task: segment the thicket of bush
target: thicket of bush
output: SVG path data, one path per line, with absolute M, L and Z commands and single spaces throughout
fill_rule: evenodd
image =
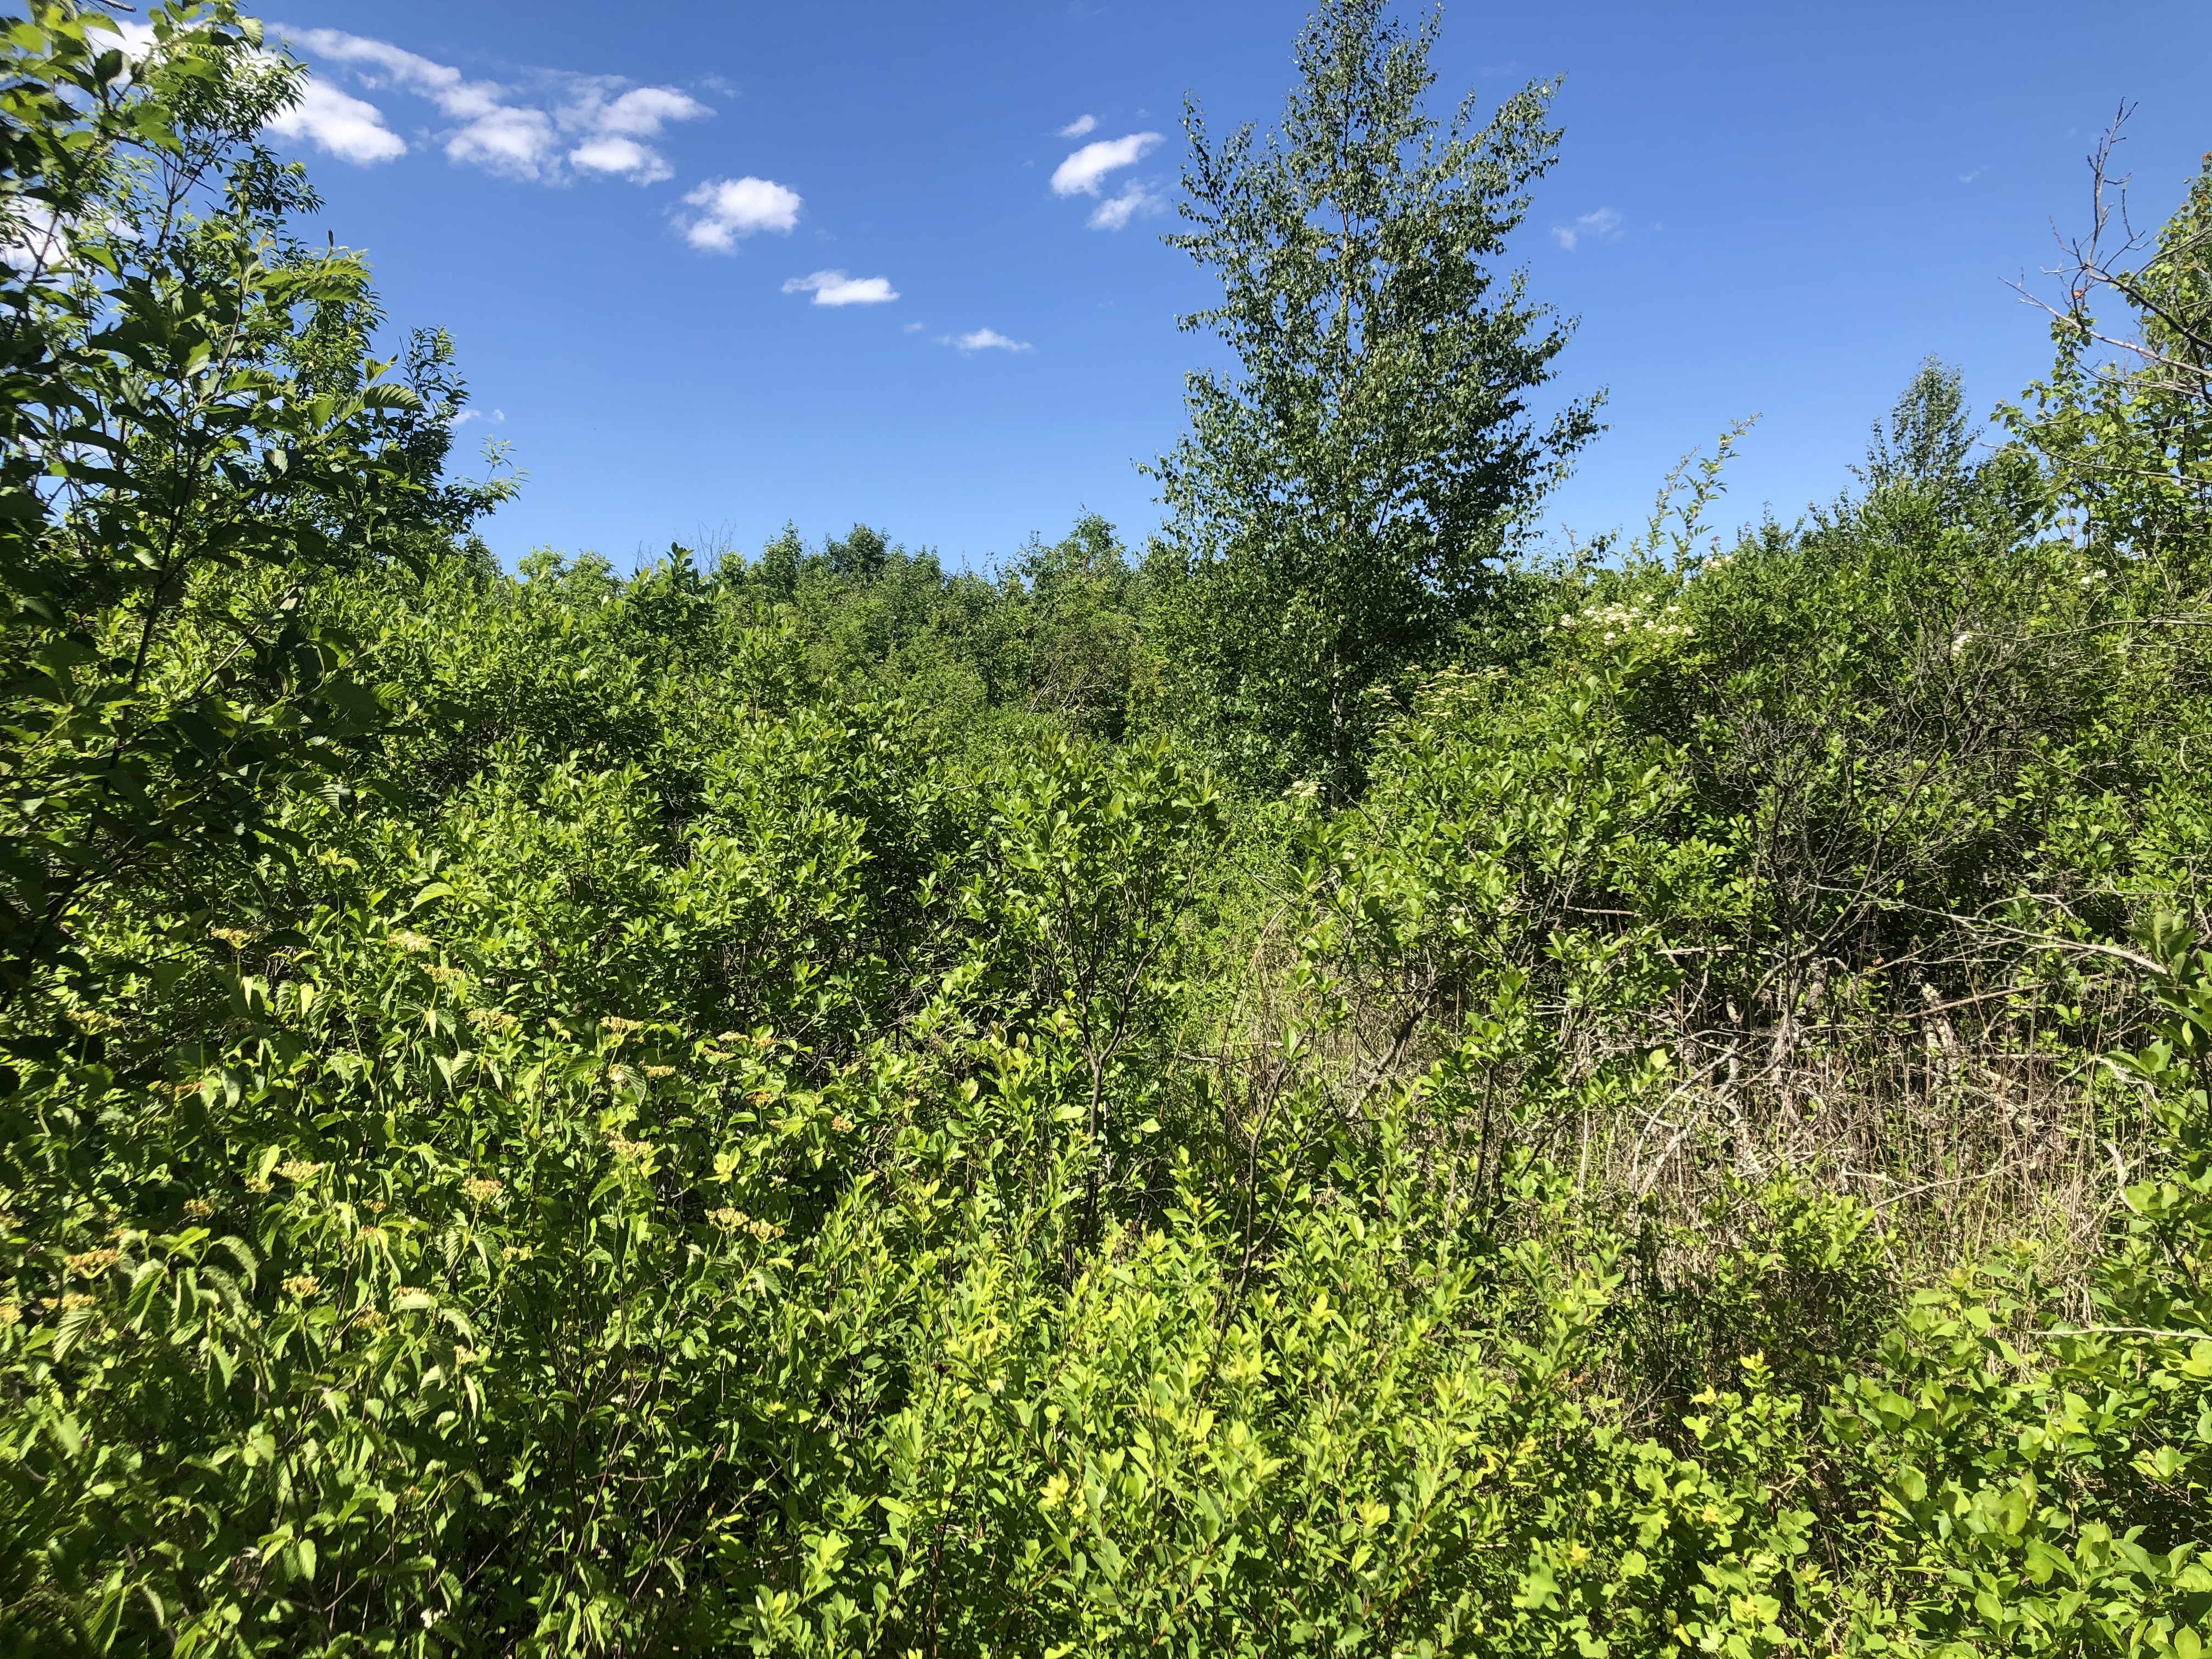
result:
M 31 1653 L 2169 1655 L 2197 1659 L 2212 1610 L 2211 567 L 2204 509 L 2210 175 L 2127 270 L 2086 288 L 2057 321 L 2058 364 L 1979 460 L 1954 380 L 1933 366 L 1912 384 L 1857 487 L 1805 525 L 1711 538 L 1713 475 L 1692 477 L 1637 543 L 1596 557 L 1510 557 L 1343 684 L 1273 724 L 1177 642 L 1210 604 L 1295 580 L 1164 543 L 1137 562 L 1088 519 L 1000 574 L 959 574 L 859 529 L 628 574 L 547 551 L 507 575 L 470 539 L 501 486 L 447 478 L 448 419 L 464 394 L 434 335 L 395 374 L 353 258 L 283 230 L 311 196 L 252 138 L 295 73 L 218 8 L 155 14 L 156 45 L 127 64 L 98 17 L 38 3 L 0 47 L 13 238 L 4 288 L 0 1097 L 0 1650 Z M 2101 353 L 2082 296 L 2118 293 L 2130 359 Z

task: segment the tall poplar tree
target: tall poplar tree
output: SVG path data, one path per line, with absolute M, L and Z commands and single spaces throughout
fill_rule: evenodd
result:
M 1193 228 L 1166 239 L 1221 277 L 1221 303 L 1181 319 L 1186 330 L 1212 330 L 1234 355 L 1235 370 L 1188 377 L 1188 434 L 1155 468 L 1172 520 L 1154 556 L 1156 629 L 1179 715 L 1208 734 L 1231 765 L 1256 784 L 1314 777 L 1340 798 L 1353 788 L 1381 689 L 1448 652 L 1456 626 L 1479 605 L 1533 509 L 1597 428 L 1595 397 L 1570 402 L 1547 420 L 1531 410 L 1529 394 L 1549 380 L 1572 325 L 1526 295 L 1524 274 L 1492 269 L 1558 145 L 1547 116 L 1554 83 L 1533 82 L 1484 120 L 1471 94 L 1443 128 L 1425 111 L 1437 15 L 1407 33 L 1381 0 L 1324 0 L 1297 41 L 1298 77 L 1277 130 L 1260 138 L 1249 125 L 1215 144 L 1195 100 L 1187 104 L 1183 215 Z

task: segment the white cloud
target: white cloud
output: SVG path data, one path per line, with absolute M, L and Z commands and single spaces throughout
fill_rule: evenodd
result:
M 1160 133 L 1146 131 L 1088 144 L 1067 156 L 1054 172 L 1050 184 L 1055 193 L 1064 198 L 1079 193 L 1096 195 L 1108 173 L 1134 164 L 1162 141 Z
M 814 305 L 828 307 L 880 304 L 894 301 L 900 297 L 887 278 L 880 276 L 860 278 L 849 277 L 842 270 L 825 270 L 788 280 L 781 286 L 784 293 L 811 292 Z
M 386 42 L 326 27 L 286 31 L 286 38 L 314 55 L 352 67 L 372 89 L 384 84 L 427 98 L 447 117 L 463 124 L 448 136 L 445 148 L 449 159 L 511 177 L 532 180 L 547 177 L 558 142 L 555 124 L 542 110 L 507 103 L 506 91 L 494 82 L 469 81 L 454 67 L 441 64 Z
M 498 106 L 467 123 L 450 136 L 446 145 L 447 155 L 456 162 L 480 166 L 489 171 L 517 179 L 534 180 L 548 177 L 558 140 L 554 124 L 544 112 L 533 108 Z
M 386 125 L 382 113 L 375 106 L 345 94 L 319 80 L 310 78 L 303 84 L 299 101 L 267 122 L 268 130 L 287 138 L 307 141 L 340 160 L 363 167 L 392 160 L 407 152 L 406 143 Z
M 1564 249 L 1572 252 L 1585 240 L 1619 240 L 1621 235 L 1622 215 L 1609 207 L 1601 207 L 1593 212 L 1578 217 L 1572 227 L 1554 227 L 1551 234 Z
M 608 102 L 596 88 L 560 112 L 562 125 L 590 135 L 568 155 L 571 165 L 584 170 L 625 177 L 640 185 L 671 177 L 673 170 L 659 153 L 641 141 L 658 137 L 666 123 L 701 118 L 713 112 L 708 107 L 676 89 L 660 87 L 641 87 L 627 91 Z
M 1093 115 L 1085 112 L 1057 131 L 1055 136 L 1066 139 L 1079 138 L 1095 130 L 1098 125 L 1097 118 Z
M 567 158 L 572 166 L 585 171 L 628 178 L 640 184 L 656 182 L 672 176 L 672 169 L 657 152 L 633 138 L 623 136 L 604 136 L 589 139 L 569 151 Z
M 540 108 L 492 82 L 468 80 L 459 70 L 381 40 L 329 28 L 284 29 L 288 41 L 319 58 L 348 67 L 370 88 L 389 88 L 423 97 L 457 125 L 446 135 L 445 150 L 451 160 L 511 178 L 556 182 L 568 176 L 561 167 L 565 143 L 569 167 L 646 184 L 672 176 L 667 161 L 641 140 L 656 137 L 669 122 L 699 118 L 713 112 L 683 92 L 663 87 L 635 88 L 609 98 L 611 82 L 571 76 L 550 77 L 582 90 L 554 112 Z
M 1139 181 L 1133 181 L 1115 196 L 1102 202 L 1091 215 L 1086 223 L 1090 228 L 1118 231 L 1125 228 L 1135 215 L 1158 213 L 1167 205 L 1164 200 Z
M 477 118 L 499 106 L 500 88 L 489 82 L 469 82 L 458 70 L 381 40 L 354 35 L 341 30 L 318 27 L 301 30 L 284 29 L 285 39 L 317 56 L 352 66 L 373 83 L 380 76 L 386 83 L 430 98 L 445 113 L 458 118 Z
M 8 223 L 0 226 L 0 235 L 10 235 L 12 239 L 0 245 L 0 263 L 21 273 L 40 271 L 51 273 L 71 268 L 73 261 L 70 247 L 70 224 L 58 219 L 48 206 L 33 199 L 17 198 Z
M 709 251 L 730 252 L 738 240 L 765 229 L 786 234 L 793 228 L 803 200 L 798 193 L 772 181 L 750 176 L 736 179 L 708 180 L 685 195 L 684 203 L 702 210 L 696 217 L 683 222 L 685 236 L 693 246 Z
M 1000 349 L 1017 353 L 1031 351 L 1033 348 L 1030 343 L 1013 340 L 984 326 L 964 335 L 951 337 L 948 342 L 964 353 L 987 349 Z
M 641 87 L 624 93 L 594 112 L 596 129 L 599 133 L 643 138 L 657 137 L 666 123 L 701 118 L 713 112 L 708 107 L 678 90 L 659 87 Z

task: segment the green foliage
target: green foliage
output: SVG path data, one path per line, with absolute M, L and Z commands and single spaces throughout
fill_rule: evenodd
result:
M 267 821 L 266 803 L 374 717 L 374 706 L 345 671 L 347 641 L 304 619 L 305 583 L 319 573 L 406 553 L 410 535 L 455 527 L 498 495 L 434 489 L 455 396 L 442 337 L 417 341 L 410 385 L 386 383 L 366 349 L 377 317 L 362 264 L 349 252 L 305 252 L 283 235 L 283 214 L 312 203 L 302 179 L 244 140 L 297 92 L 296 70 L 258 52 L 258 32 L 228 9 L 157 9 L 149 50 L 127 65 L 104 18 L 43 3 L 8 38 L 9 234 L 22 254 L 0 286 L 10 372 L 0 386 L 9 456 L 0 485 L 0 578 L 9 675 L 1 763 L 10 824 L 0 885 L 8 995 L 40 969 L 81 970 L 70 915 L 127 870 L 142 878 L 223 845 L 296 851 Z
M 1167 239 L 1222 278 L 1222 304 L 1183 320 L 1216 331 L 1237 359 L 1234 380 L 1200 371 L 1188 379 L 1191 433 L 1157 468 L 1173 520 L 1153 562 L 1161 574 L 1160 635 L 1188 712 L 1241 775 L 1262 786 L 1318 775 L 1336 799 L 1352 789 L 1376 717 L 1371 693 L 1394 690 L 1416 665 L 1437 666 L 1455 628 L 1487 596 L 1498 558 L 1515 549 L 1534 507 L 1595 430 L 1592 401 L 1577 402 L 1540 423 L 1528 407 L 1568 337 L 1516 274 L 1500 282 L 1490 265 L 1526 210 L 1528 187 L 1551 166 L 1559 135 L 1544 124 L 1551 86 L 1531 85 L 1480 125 L 1471 98 L 1444 131 L 1423 110 L 1436 18 L 1407 36 L 1380 0 L 1328 0 L 1304 28 L 1280 131 L 1259 143 L 1248 127 L 1212 145 L 1194 101 L 1184 121 L 1192 149 L 1183 211 L 1194 229 Z
M 775 617 L 796 629 L 811 672 L 825 682 L 866 683 L 945 714 L 1018 726 L 1040 716 L 1050 726 L 1112 739 L 1152 715 L 1146 695 L 1150 659 L 1141 647 L 1142 586 L 1112 526 L 1097 514 L 1084 514 L 1059 543 L 1035 537 L 995 578 L 945 572 L 933 551 L 911 551 L 865 526 L 811 553 L 790 525 L 752 562 L 727 557 L 717 569 L 720 586 L 760 617 Z
M 1862 493 L 1722 549 L 1707 526 L 1720 453 L 1686 462 L 1649 533 L 1612 559 L 1478 574 L 1508 542 L 1547 452 L 1517 426 L 1490 433 L 1520 459 L 1431 521 L 1357 509 L 1358 534 L 1302 544 L 1364 569 L 1356 722 L 1272 726 L 1263 707 L 1177 702 L 1193 684 L 1185 634 L 1255 548 L 1133 569 L 1110 526 L 1089 515 L 991 576 L 949 572 L 866 526 L 810 548 L 794 530 L 703 571 L 690 550 L 622 572 L 544 549 L 510 577 L 467 535 L 507 486 L 449 480 L 451 346 L 416 336 L 396 388 L 370 353 L 380 323 L 360 261 L 292 246 L 305 185 L 251 143 L 296 71 L 226 9 L 156 13 L 152 54 L 126 67 L 105 23 L 42 3 L 9 35 L 0 94 L 9 222 L 68 261 L 10 265 L 0 482 L 8 673 L 0 867 L 15 909 L 0 1006 L 0 1654 L 2140 1655 L 2198 1659 L 2212 1620 L 2212 957 L 2200 869 L 2212 805 L 2191 763 L 2206 735 L 2203 597 L 2173 495 L 2097 494 L 2065 457 L 2084 410 L 2125 443 L 2170 387 L 2065 380 L 2018 442 L 1973 460 L 1964 397 L 1932 362 L 1900 401 L 1861 472 Z M 1480 346 L 1475 260 L 1550 139 L 1525 100 L 1504 126 L 1452 138 L 1433 218 L 1438 349 Z M 1315 121 L 1363 98 L 1398 156 L 1428 37 L 1328 10 L 1306 40 Z M 1429 405 L 1403 360 L 1413 336 L 1335 332 L 1316 308 L 1308 345 L 1372 340 L 1358 398 Z M 1410 466 L 1460 464 L 1391 427 Z
M 2051 377 L 2029 387 L 2025 406 L 2007 412 L 2009 423 L 2048 460 L 2058 497 L 2080 514 L 2093 544 L 2142 560 L 2160 572 L 2173 598 L 2191 595 L 2204 585 L 2203 550 L 2208 487 L 2212 485 L 2212 155 L 2188 185 L 2182 203 L 2151 237 L 2137 235 L 2128 218 L 2124 180 L 2112 181 L 2106 173 L 2117 127 L 2095 155 L 2096 219 L 2087 239 L 2075 242 L 2063 301 L 2051 311 L 2057 360 Z M 2106 302 L 2118 302 L 2117 321 L 2097 315 Z M 2118 247 L 2111 246 L 2116 222 L 2126 237 Z

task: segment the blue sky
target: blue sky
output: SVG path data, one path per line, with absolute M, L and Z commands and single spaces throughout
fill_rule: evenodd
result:
M 1195 94 L 1217 131 L 1279 110 L 1304 5 L 1267 0 L 979 0 L 961 3 L 578 5 L 564 0 L 287 0 L 270 15 L 316 71 L 314 91 L 277 142 L 308 160 L 337 240 L 368 250 L 393 324 L 447 326 L 481 411 L 464 436 L 507 441 L 530 482 L 486 530 L 506 560 L 544 544 L 613 556 L 721 538 L 753 550 L 788 518 L 811 539 L 864 520 L 962 564 L 981 564 L 1094 508 L 1139 541 L 1159 513 L 1136 465 L 1179 434 L 1182 374 L 1210 353 L 1173 319 L 1208 301 L 1206 277 L 1158 239 L 1173 225 L 1183 96 Z M 1581 536 L 1641 520 L 1673 459 L 1741 416 L 1762 416 L 1730 476 L 1729 517 L 1796 514 L 1843 486 L 1872 420 L 1929 352 L 1961 364 L 1978 408 L 2013 394 L 2047 362 L 2045 330 L 2005 284 L 2055 261 L 2052 228 L 2086 222 L 2086 152 L 2123 99 L 2138 105 L 2124 153 L 2142 218 L 2163 216 L 2212 139 L 2212 9 L 2198 0 L 2114 0 L 2094 19 L 2058 3 L 1459 3 L 1448 6 L 1435 64 L 1440 106 L 1472 89 L 1492 103 L 1534 76 L 1562 73 L 1563 151 L 1514 247 L 1536 295 L 1582 319 L 1561 388 L 1609 387 L 1609 428 L 1544 514 Z

